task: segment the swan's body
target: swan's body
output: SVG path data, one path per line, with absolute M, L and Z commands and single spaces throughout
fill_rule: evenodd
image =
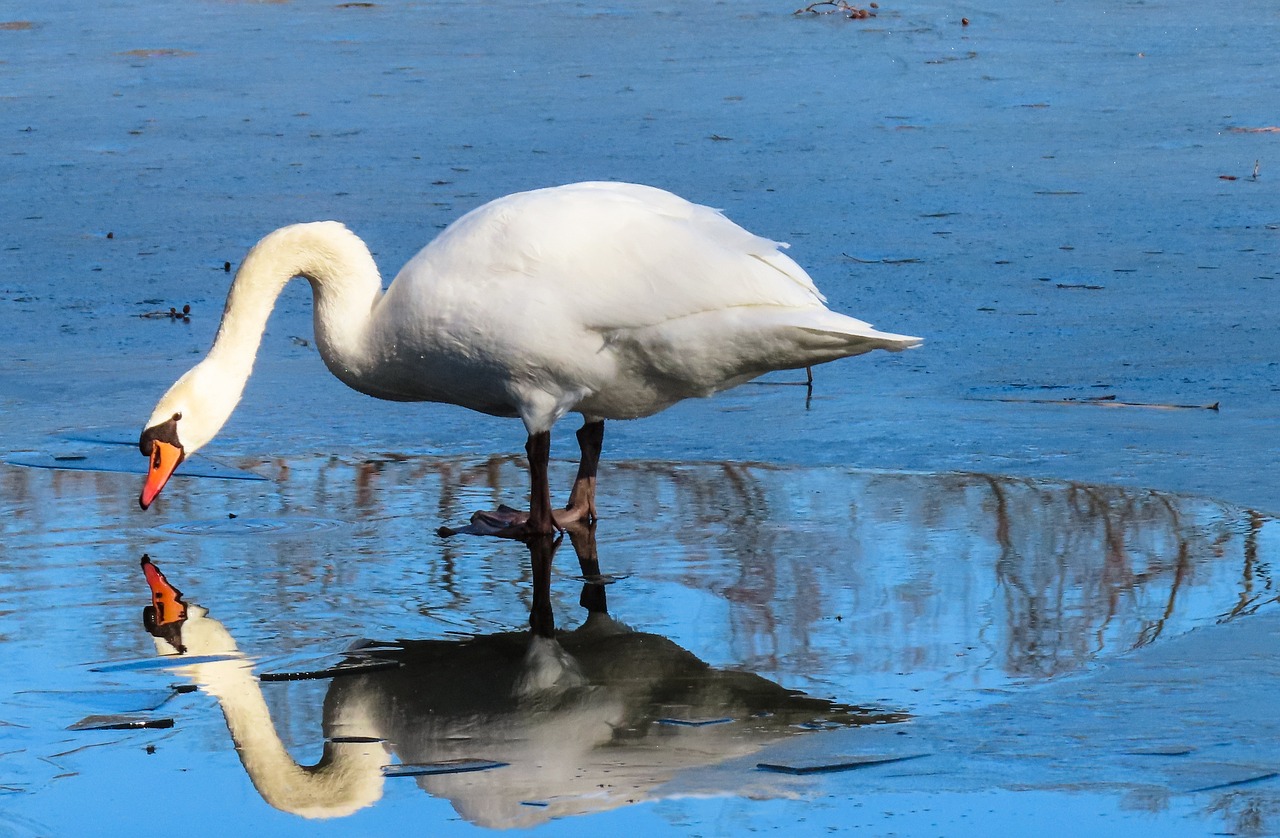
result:
M 490 516 L 488 529 L 512 535 L 551 531 L 560 521 L 594 516 L 594 476 L 603 420 L 645 417 L 688 397 L 709 395 L 773 370 L 805 367 L 877 349 L 900 350 L 920 343 L 917 338 L 879 332 L 864 322 L 830 311 L 809 276 L 776 243 L 749 233 L 717 212 L 652 187 L 617 183 L 585 183 L 509 195 L 467 213 L 409 261 L 384 293 L 373 257 L 360 239 L 336 222 L 297 224 L 270 233 L 250 251 L 235 278 L 217 337 L 208 357 L 179 380 L 161 400 L 143 432 L 140 446 L 153 460 L 153 473 L 142 499 L 144 509 L 182 458 L 205 444 L 221 428 L 238 401 L 276 298 L 289 278 L 304 275 L 314 288 L 316 342 L 328 368 L 357 391 L 383 399 L 446 402 L 496 416 L 521 417 L 527 429 L 534 488 L 531 517 Z M 550 428 L 569 411 L 584 415 L 583 462 L 571 501 L 572 514 L 552 516 L 544 473 Z

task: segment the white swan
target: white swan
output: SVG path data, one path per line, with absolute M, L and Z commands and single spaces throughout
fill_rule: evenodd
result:
M 899 350 L 919 344 L 918 338 L 881 332 L 861 321 L 830 311 L 806 272 L 780 250 L 781 245 L 748 232 L 719 213 L 656 188 L 622 183 L 582 183 L 508 195 L 467 213 L 409 261 L 385 293 L 374 261 L 362 241 L 337 222 L 298 223 L 268 234 L 248 253 L 233 282 L 217 336 L 208 355 L 165 393 L 142 432 L 139 449 L 152 460 L 139 503 L 147 509 L 180 462 L 208 442 L 230 417 L 249 376 L 268 316 L 285 283 L 300 275 L 313 285 L 316 344 L 331 373 L 356 390 L 382 399 L 447 402 L 489 414 L 522 419 L 527 429 L 531 495 L 530 512 L 479 513 L 465 531 L 515 537 L 551 532 L 574 520 L 595 518 L 595 476 L 605 420 L 645 417 L 686 398 L 713 394 L 773 370 L 805 367 L 878 349 Z M 547 480 L 550 428 L 569 411 L 583 414 L 582 459 L 567 508 L 552 510 Z

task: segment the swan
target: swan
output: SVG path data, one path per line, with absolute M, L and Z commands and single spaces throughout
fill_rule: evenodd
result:
M 376 264 L 364 243 L 338 221 L 291 224 L 267 235 L 248 252 L 233 281 L 215 340 L 207 356 L 166 391 L 140 434 L 139 448 L 151 460 L 139 503 L 146 510 L 182 461 L 210 441 L 234 411 L 250 374 L 269 314 L 287 281 L 301 275 L 312 285 L 316 344 L 329 371 L 353 389 L 380 399 L 450 403 L 494 416 L 518 418 L 526 425 L 530 511 L 477 512 L 467 528 L 439 530 L 519 538 L 553 533 L 576 521 L 594 521 L 596 477 L 605 420 L 643 418 L 686 398 L 709 396 L 773 370 L 802 368 L 879 349 L 895 351 L 919 345 L 920 338 L 882 332 L 859 320 L 831 311 L 809 275 L 773 241 L 750 233 L 718 212 L 654 187 L 615 182 L 586 182 L 511 194 L 466 213 L 411 259 L 384 292 Z M 551 427 L 569 411 L 582 414 L 580 465 L 565 508 L 552 509 L 547 474 Z

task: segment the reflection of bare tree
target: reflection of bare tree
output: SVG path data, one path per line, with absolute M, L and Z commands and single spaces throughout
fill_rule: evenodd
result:
M 1099 655 L 1131 649 L 1203 622 L 1249 613 L 1277 598 L 1265 533 L 1276 525 L 1270 517 L 1212 501 L 1139 490 L 965 474 L 900 474 L 750 465 L 632 463 L 605 467 L 601 531 L 611 572 L 630 575 L 627 587 L 654 594 L 627 598 L 628 618 L 660 630 L 702 655 L 802 686 L 828 685 L 838 695 L 890 696 L 905 672 L 921 687 L 945 681 L 967 687 L 1000 686 L 1012 678 L 1052 676 L 1087 664 Z M 360 460 L 321 458 L 251 464 L 272 479 L 271 484 L 192 479 L 186 491 L 162 499 L 165 520 L 190 522 L 189 536 L 166 535 L 128 515 L 128 480 L 117 475 L 0 468 L 7 501 L 8 546 L 100 542 L 108 530 L 131 549 L 165 557 L 165 542 L 207 573 L 251 573 L 257 584 L 219 605 L 226 617 L 254 619 L 264 605 L 288 611 L 298 642 L 315 635 L 315 615 L 323 612 L 328 632 L 389 633 L 409 624 L 474 633 L 506 627 L 514 605 L 527 605 L 530 569 L 503 546 L 458 539 L 440 542 L 420 522 L 456 519 L 519 495 L 524 484 L 517 461 L 506 457 L 473 462 L 387 455 Z M 339 518 L 341 527 L 244 541 L 199 528 L 232 514 L 276 519 Z
M 1261 605 L 1277 600 L 1276 594 L 1271 585 L 1271 580 L 1268 574 L 1269 563 L 1260 567 L 1258 554 L 1259 546 L 1259 537 L 1268 519 L 1256 512 L 1250 511 L 1247 531 L 1244 542 L 1244 563 L 1242 575 L 1242 583 L 1238 600 L 1227 616 L 1234 617 L 1255 612 Z
M 1145 645 L 1158 637 L 1171 614 L 1192 563 L 1191 546 L 1194 535 L 1180 524 L 1178 510 L 1169 496 L 1092 486 L 1049 487 L 1029 481 L 1000 481 L 987 477 L 994 501 L 995 539 L 1001 550 L 996 569 L 1008 614 L 1007 659 L 1011 672 L 1019 676 L 1047 677 L 1082 666 L 1106 644 L 1107 631 L 1124 612 L 1129 597 L 1164 597 L 1164 605 L 1153 611 L 1138 610 L 1128 643 L 1132 647 Z
M 1014 677 L 1047 677 L 1079 668 L 1105 649 L 1121 651 L 1151 643 L 1174 621 L 1184 626 L 1190 618 L 1208 619 L 1229 614 L 1232 591 L 1249 587 L 1252 564 L 1238 532 L 1240 520 L 1265 521 L 1256 513 L 1233 510 L 1223 505 L 1148 491 L 973 475 L 953 475 L 942 483 L 957 505 L 961 496 L 979 491 L 990 522 L 987 536 L 978 520 L 970 522 L 975 534 L 986 537 L 967 547 L 981 547 L 983 539 L 994 548 L 994 580 L 1002 608 L 1003 666 Z M 1206 603 L 1203 587 L 1221 586 Z M 1234 568 L 1224 560 L 1238 558 L 1244 562 Z M 1181 603 L 1194 590 L 1196 602 Z
M 1226 824 L 1232 827 L 1229 832 L 1219 833 L 1249 837 L 1275 835 L 1275 825 L 1280 817 L 1280 806 L 1272 796 L 1246 791 L 1232 791 L 1216 796 L 1205 809 L 1205 813 L 1221 816 Z
M 765 491 L 749 468 L 734 464 L 715 466 L 721 480 L 708 480 L 698 471 L 683 470 L 675 475 L 676 490 L 687 495 L 679 501 L 679 507 L 695 510 L 696 525 L 717 532 L 736 561 L 737 571 L 732 582 L 717 586 L 717 592 L 733 605 L 730 616 L 735 634 L 745 637 L 774 638 L 791 616 L 776 611 L 778 587 L 776 574 L 777 536 Z M 777 643 L 745 650 L 745 666 L 773 668 L 777 665 Z M 698 580 L 687 576 L 686 583 L 696 585 Z M 687 479 L 695 474 L 702 479 Z
M 834 617 L 845 617 L 853 628 L 846 651 L 861 663 L 891 669 L 944 666 L 962 637 L 966 648 L 994 643 L 995 662 L 1011 677 L 1047 677 L 1077 669 L 1105 650 L 1122 651 L 1151 643 L 1171 626 L 1236 614 L 1276 597 L 1267 565 L 1257 563 L 1257 533 L 1271 519 L 1212 502 L 1141 490 L 964 474 L 923 475 L 790 472 L 771 467 L 674 468 L 668 480 L 689 525 L 674 534 L 691 553 L 701 552 L 713 568 L 719 556 L 732 557 L 734 568 L 715 589 L 731 603 L 736 652 L 753 666 L 769 668 L 779 648 L 803 667 L 826 670 L 832 645 L 817 636 Z M 877 661 L 874 643 L 893 652 Z M 984 626 L 971 624 L 981 614 Z

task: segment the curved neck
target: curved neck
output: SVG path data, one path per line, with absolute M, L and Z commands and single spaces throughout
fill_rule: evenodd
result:
M 325 742 L 322 758 L 313 766 L 301 766 L 293 759 L 277 733 L 258 679 L 254 676 L 250 662 L 240 656 L 233 639 L 220 622 L 204 615 L 197 605 L 183 630 L 188 654 L 211 654 L 234 657 L 181 667 L 175 670 L 217 700 L 241 761 L 253 785 L 268 804 L 280 810 L 310 818 L 344 817 L 375 803 L 381 797 L 384 783 L 381 767 L 386 761 L 385 748 L 376 738 L 341 743 Z M 371 731 L 371 723 L 355 708 L 352 717 L 344 720 L 363 732 Z
M 229 375 L 248 380 L 270 314 L 286 283 L 298 275 L 309 280 L 313 289 L 315 332 L 318 349 L 330 369 L 346 382 L 359 377 L 364 355 L 363 342 L 373 307 L 382 294 L 381 279 L 373 258 L 361 240 L 338 222 L 318 222 L 286 226 L 266 236 L 250 251 L 237 273 L 229 293 L 219 329 L 208 359 L 224 367 Z
M 309 818 L 345 817 L 376 802 L 382 795 L 384 781 L 381 767 L 387 761 L 383 744 L 375 739 L 336 743 L 325 741 L 322 758 L 313 766 L 299 765 L 289 753 L 276 730 L 259 683 L 244 663 L 223 661 L 200 667 L 239 667 L 237 673 L 225 672 L 210 677 L 206 670 L 199 679 L 203 690 L 217 699 L 243 766 L 251 781 L 266 802 L 276 809 Z

